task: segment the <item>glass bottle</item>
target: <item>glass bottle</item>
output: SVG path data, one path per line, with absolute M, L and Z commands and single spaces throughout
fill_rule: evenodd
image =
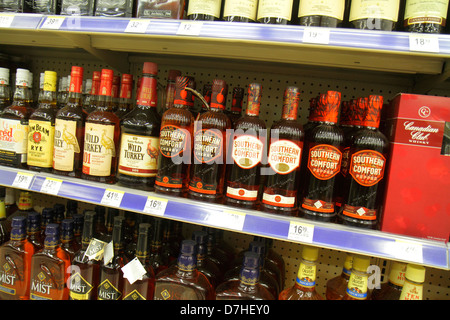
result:
M 92 80 L 92 84 L 90 93 L 88 101 L 89 101 L 89 104 L 84 104 L 83 102 L 83 110 L 88 114 L 95 110 L 97 108 L 97 104 L 100 90 L 101 75 L 101 71 L 93 71 Z
M 76 214 L 78 213 L 78 203 L 76 200 L 68 199 L 66 205 L 66 218 L 71 218 Z
M 164 112 L 172 107 L 174 102 L 176 87 L 176 78 L 181 75 L 181 71 L 177 70 L 169 70 L 168 75 L 168 77 L 166 87 L 166 98 L 164 110 L 161 112 Z
M 133 81 L 133 75 L 129 74 L 121 74 L 121 81 L 120 90 L 117 109 L 116 108 L 115 114 L 121 119 L 129 112 L 133 109 L 132 95 Z
M 339 92 L 333 91 L 329 91 L 325 94 L 321 94 L 317 112 L 322 114 L 323 122 L 313 128 L 309 135 L 307 143 L 308 155 L 307 163 L 303 164 L 308 168 L 305 172 L 305 180 L 301 203 L 299 207 L 300 215 L 310 219 L 330 222 L 334 221 L 337 211 L 334 201 L 335 197 L 334 193 L 336 180 L 337 175 L 340 171 L 342 159 L 342 145 L 344 137 L 342 131 L 338 128 L 337 123 L 341 96 Z
M 30 9 L 29 12 L 38 14 L 55 15 L 59 14 L 60 12 L 60 2 L 56 0 L 44 0 L 46 1 L 38 0 L 30 0 L 32 1 L 28 1 Z
M 122 297 L 123 288 L 124 284 L 123 273 L 121 269 L 123 267 L 129 262 L 128 258 L 125 254 L 124 249 L 123 233 L 124 229 L 124 224 L 125 216 L 115 216 L 114 219 L 113 233 L 112 240 L 114 248 L 114 254 L 110 261 L 106 264 L 102 264 L 100 271 L 100 283 L 98 289 L 98 300 L 120 300 Z
M 6 214 L 7 220 L 11 214 L 15 212 L 18 208 L 16 202 L 16 189 L 12 188 L 6 188 L 5 199 L 5 204 Z
M 5 197 L 6 189 L 5 187 L 4 187 L 0 187 L 0 245 L 10 240 L 10 235 L 11 229 L 9 224 L 6 219 Z
M 182 240 L 181 249 L 176 263 L 158 274 L 156 278 L 154 300 L 214 300 L 214 290 L 211 284 L 205 275 L 197 270 L 197 253 L 195 240 Z
M 270 238 L 259 237 L 255 236 L 253 241 L 259 241 L 263 243 L 265 247 L 265 261 L 267 261 L 267 265 L 274 269 L 273 273 L 279 284 L 279 289 L 284 288 L 284 284 L 286 271 L 285 263 L 283 257 L 274 250 L 273 246 L 274 240 Z
M 53 208 L 43 208 L 41 214 L 41 238 L 44 239 L 45 239 L 45 234 L 47 225 L 51 223 L 54 223 L 54 212 Z
M 10 70 L 7 68 L 0 67 L 0 113 L 6 107 L 10 106 L 11 102 L 10 81 Z
M 26 1 L 22 0 L 16 1 L 9 0 L 5 0 L 0 3 L 0 12 L 17 13 L 27 12 L 28 10 L 28 6 Z
M 270 24 L 276 24 L 285 25 L 290 24 L 292 17 L 293 4 L 294 0 L 284 0 L 280 1 L 266 0 L 259 0 L 258 2 L 257 21 L 261 23 Z
M 217 264 L 216 264 L 208 257 L 207 252 L 207 238 L 208 234 L 204 231 L 199 230 L 192 233 L 192 238 L 197 244 L 197 270 L 202 273 L 207 277 L 213 288 L 216 288 L 222 281 L 223 275 Z
M 122 1 L 100 0 L 96 0 L 95 5 L 95 16 L 112 17 L 132 17 L 133 11 L 133 1 L 129 0 Z
M 228 142 L 227 135 L 227 130 L 231 128 L 231 122 L 227 115 L 222 111 L 225 110 L 227 91 L 227 85 L 225 81 L 218 79 L 214 79 L 212 87 L 212 93 L 211 97 L 210 110 L 202 114 L 197 118 L 193 140 L 193 160 L 191 168 L 188 197 L 197 200 L 211 202 L 221 203 L 223 198 L 226 164 L 226 146 Z
M 74 231 L 74 227 L 75 223 L 74 218 L 62 219 L 60 226 L 61 230 L 61 248 L 68 253 L 71 261 L 72 261 L 76 254 L 81 248 L 81 244 L 76 241 Z
M 34 253 L 35 253 L 33 244 L 28 241 L 26 235 L 26 216 L 17 216 L 12 219 L 11 236 L 9 241 L 0 246 L 0 264 L 2 267 L 0 271 L 0 300 L 29 300 L 30 284 L 31 260 Z
M 121 121 L 121 135 L 120 150 L 117 179 L 119 183 L 125 186 L 149 191 L 154 189 L 155 178 L 157 173 L 158 164 L 159 134 L 161 127 L 161 119 L 156 109 L 157 103 L 157 64 L 149 62 L 145 62 L 143 68 L 143 73 L 141 86 L 136 105 Z
M 219 20 L 221 15 L 222 0 L 215 0 L 207 2 L 199 0 L 191 0 L 188 2 L 187 19 L 191 20 L 212 21 Z
M 242 1 L 234 0 L 224 0 L 223 19 L 224 21 L 235 22 L 255 22 L 257 19 L 258 0 L 246 0 Z
M 259 283 L 260 269 L 259 263 L 260 257 L 258 254 L 251 252 L 245 252 L 242 266 L 239 274 L 239 278 L 226 281 L 219 285 L 216 290 L 216 300 L 275 300 L 275 297 L 263 286 Z
M 417 1 L 406 0 L 403 22 L 404 31 L 408 32 L 427 33 L 433 33 L 437 34 L 444 33 L 449 5 L 448 1 L 427 1 L 423 0 Z
M 119 210 L 118 208 L 107 208 L 106 220 L 105 222 L 106 234 L 107 236 L 105 242 L 109 242 L 108 243 L 112 240 L 113 231 L 114 227 L 114 219 L 115 217 L 120 215 Z
M 191 165 L 192 140 L 194 125 L 194 118 L 188 108 L 193 106 L 194 100 L 193 94 L 190 90 L 185 88 L 195 89 L 195 82 L 193 78 L 183 76 L 176 79 L 176 92 L 173 107 L 168 110 L 163 114 L 161 122 L 160 139 L 160 143 L 158 159 L 158 171 L 155 183 L 155 191 L 161 193 L 176 196 L 185 196 L 188 190 L 190 163 Z
M 211 102 L 212 86 L 212 84 L 211 83 L 207 83 L 203 85 L 203 90 L 202 94 L 204 98 L 208 105 L 209 106 Z M 209 110 L 207 106 L 203 103 L 202 102 L 199 113 L 194 117 L 197 119 L 199 115 Z
M 74 225 L 73 229 L 74 235 L 74 239 L 81 248 L 82 238 L 82 233 L 84 222 L 84 216 L 81 214 L 76 213 L 71 216 L 71 217 L 74 221 Z
M 232 102 L 231 106 L 230 111 L 225 111 L 226 115 L 227 114 L 231 121 L 232 127 L 234 128 L 235 123 L 242 115 L 242 107 L 244 95 L 244 88 L 237 86 L 238 87 L 233 87 L 232 96 Z
M 33 244 L 35 248 L 35 252 L 37 252 L 43 248 L 44 244 L 45 234 L 44 237 L 41 231 L 41 216 L 38 212 L 34 211 L 30 211 L 27 216 L 27 238 L 29 242 Z
M 405 277 L 405 281 L 400 295 L 399 300 L 423 300 L 423 286 L 425 279 L 426 270 L 423 266 L 412 264 L 408 264 L 406 268 Z
M 155 276 L 154 271 L 149 262 L 149 245 L 151 226 L 149 223 L 140 223 L 135 255 L 146 272 L 141 279 L 137 280 L 131 284 L 128 279 L 124 280 L 123 296 L 123 300 L 153 300 L 155 287 Z
M 64 204 L 59 203 L 55 203 L 53 207 L 54 211 L 54 223 L 61 224 L 65 217 L 65 208 Z
M 99 205 L 94 206 L 94 210 L 96 213 L 94 220 L 94 233 L 96 234 L 96 238 L 105 242 L 109 240 L 108 237 L 108 233 L 105 222 L 106 221 L 105 217 L 106 213 L 106 207 Z
M 269 167 L 264 167 L 267 176 L 264 185 L 261 207 L 262 211 L 287 215 L 296 216 L 298 211 L 297 198 L 297 192 L 299 180 L 301 153 L 303 148 L 304 134 L 302 125 L 297 121 L 298 105 L 300 93 L 298 87 L 289 87 L 285 90 L 282 115 L 281 119 L 273 124 L 270 131 L 271 133 L 268 156 Z
M 29 118 L 33 110 L 27 99 L 29 85 L 29 70 L 18 68 L 16 72 L 16 87 L 12 104 L 4 109 L 0 115 L 0 165 L 8 166 L 12 166 L 16 168 L 27 168 L 27 145 L 29 128 L 28 124 Z
M 90 101 L 92 88 L 92 79 L 87 79 L 83 81 L 84 85 L 82 102 L 83 108 L 83 110 L 90 105 Z
M 229 205 L 250 209 L 256 209 L 260 203 L 258 197 L 260 186 L 261 162 L 265 151 L 266 139 L 266 127 L 265 123 L 259 116 L 262 86 L 257 83 L 251 83 L 248 88 L 248 100 L 246 112 L 235 124 L 234 132 L 230 139 L 227 157 L 227 183 L 225 203 Z
M 95 0 L 86 0 L 88 1 L 80 0 L 61 0 L 61 10 L 60 15 L 79 16 L 94 16 Z
M 326 300 L 341 300 L 345 297 L 351 272 L 353 261 L 353 255 L 347 254 L 343 268 L 341 274 L 335 277 L 328 280 L 326 284 Z
M 65 89 L 69 87 L 67 83 L 68 81 L 68 77 L 61 77 L 59 80 L 58 84 L 57 99 L 57 105 L 58 109 L 59 109 L 65 106 L 67 102 L 66 100 L 68 97 L 67 93 L 66 93 Z
M 149 262 L 153 269 L 155 274 L 156 275 L 163 270 L 167 269 L 169 265 L 169 260 L 167 256 L 163 255 L 163 248 L 162 244 L 163 236 L 163 231 L 164 233 L 163 226 L 164 220 L 160 218 L 155 218 L 153 222 L 153 230 L 151 238 L 150 247 L 150 251 Z
M 389 274 L 388 281 L 381 284 L 379 289 L 375 288 L 371 294 L 371 300 L 399 300 L 405 280 L 405 275 L 407 264 L 395 261 L 393 261 L 391 267 Z
M 147 0 L 138 0 L 137 3 L 136 17 L 140 18 L 161 19 L 182 19 L 184 14 L 185 0 L 171 0 L 167 1 Z
M 116 183 L 116 173 L 118 156 L 120 133 L 120 119 L 113 113 L 112 94 L 113 69 L 103 69 L 101 75 L 100 94 L 97 108 L 86 117 L 83 162 L 83 168 L 81 176 L 82 179 L 110 184 Z
M 391 31 L 395 29 L 398 19 L 400 4 L 400 0 L 391 0 L 381 3 L 375 0 L 353 0 L 351 1 L 349 18 L 350 26 L 357 29 Z
M 7 219 L 8 223 L 10 224 L 13 218 L 14 217 L 18 216 L 22 216 L 27 217 L 29 213 L 30 212 L 34 211 L 33 206 L 33 199 L 31 193 L 28 191 L 20 191 L 19 196 L 17 204 L 17 210 L 10 215 Z
M 57 76 L 56 72 L 50 71 L 45 71 L 44 78 L 44 85 L 41 99 L 38 108 L 31 113 L 29 120 L 28 147 L 27 148 L 27 159 L 28 169 L 34 171 L 46 172 L 50 173 L 52 170 L 55 127 L 55 119 L 57 111 L 56 100 L 56 82 Z
M 55 133 L 53 157 L 53 173 L 59 175 L 74 177 L 80 177 L 82 168 L 82 152 L 84 149 L 84 139 L 86 114 L 82 108 L 82 94 L 81 87 L 83 76 L 83 67 L 72 66 L 71 73 L 71 80 L 67 104 L 57 112 L 55 122 Z
M 342 300 L 368 300 L 368 274 L 367 270 L 370 264 L 370 258 L 365 256 L 354 255 L 353 258 L 352 269 L 346 290 L 346 294 Z
M 69 291 L 66 285 L 69 275 L 70 257 L 68 253 L 61 248 L 60 239 L 60 225 L 51 223 L 46 228 L 46 234 L 43 249 L 33 255 L 31 263 L 31 273 L 30 280 L 31 284 L 30 293 L 30 300 L 68 300 L 69 295 Z
M 384 174 L 389 146 L 389 142 L 385 136 L 379 131 L 380 115 L 384 97 L 376 95 L 371 95 L 368 99 L 368 107 L 363 124 L 363 128 L 356 133 L 352 140 L 349 152 L 349 172 L 347 176 L 348 189 L 345 190 L 344 203 L 339 215 L 339 219 L 342 224 L 374 229 L 377 228 L 379 217 L 379 212 L 382 200 L 383 192 Z
M 346 7 L 346 1 L 344 0 L 332 1 L 328 0 L 324 1 L 316 1 L 318 0 L 310 1 L 300 0 L 299 8 L 298 12 L 299 24 L 303 26 L 320 27 L 326 27 L 333 28 L 342 27 L 344 19 L 344 14 Z

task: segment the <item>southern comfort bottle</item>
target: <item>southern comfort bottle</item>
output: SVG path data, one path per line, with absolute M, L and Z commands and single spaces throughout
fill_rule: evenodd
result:
M 194 118 L 192 114 L 188 109 L 194 105 L 194 98 L 193 93 L 186 88 L 195 89 L 195 83 L 194 78 L 183 76 L 176 79 L 176 92 L 173 106 L 163 114 L 161 123 L 159 153 L 158 160 L 158 172 L 156 177 L 155 186 L 156 192 L 178 196 L 186 196 L 188 189 L 190 168 L 191 160 L 192 140 L 194 128 Z
M 264 121 L 259 118 L 260 105 L 261 101 L 261 85 L 257 83 L 251 83 L 248 88 L 248 102 L 245 115 L 238 120 L 235 125 L 234 132 L 230 140 L 229 150 L 232 150 L 227 157 L 228 161 L 226 198 L 225 203 L 231 205 L 246 208 L 256 209 L 259 203 L 258 198 L 258 192 L 260 188 L 260 171 L 266 140 L 266 126 Z
M 261 209 L 264 211 L 289 215 L 296 215 L 298 210 L 297 201 L 297 192 L 299 179 L 301 155 L 303 147 L 304 134 L 302 126 L 297 120 L 299 97 L 300 93 L 298 87 L 288 87 L 285 91 L 282 115 L 281 119 L 272 125 L 268 157 L 269 167 L 263 169 L 268 170 L 262 198 Z

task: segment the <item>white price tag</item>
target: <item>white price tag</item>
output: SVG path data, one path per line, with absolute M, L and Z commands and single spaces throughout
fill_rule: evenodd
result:
M 29 173 L 18 172 L 12 184 L 13 187 L 15 187 L 23 189 L 27 189 L 30 187 L 32 180 L 33 182 L 34 175 Z
M 195 21 L 181 21 L 180 24 L 176 34 L 179 35 L 198 36 L 200 33 L 203 23 L 198 21 L 194 22 Z
M 307 43 L 324 44 L 328 44 L 330 39 L 330 31 L 329 29 L 317 27 L 318 28 L 306 28 L 304 29 L 303 38 L 303 42 Z
M 240 212 L 228 210 L 223 210 L 222 212 L 218 212 L 214 211 L 210 212 L 206 217 L 205 222 L 212 225 L 225 228 L 242 231 L 245 222 L 246 214 Z
M 409 47 L 410 51 L 426 52 L 439 53 L 439 40 L 438 36 L 434 35 L 420 34 L 411 33 L 409 36 Z
M 107 265 L 112 262 L 112 261 L 114 257 L 114 245 L 112 240 L 111 242 L 107 243 L 104 248 L 103 259 L 103 261 L 104 265 Z
M 101 200 L 102 205 L 119 207 L 121 203 L 122 199 L 124 195 L 124 192 L 116 190 L 108 189 L 106 189 L 103 196 Z
M 0 28 L 6 28 L 10 27 L 14 19 L 14 15 L 10 15 L 0 14 Z
M 307 224 L 301 223 L 295 221 L 291 221 L 290 224 L 288 234 L 288 239 L 311 243 L 313 242 L 314 229 L 314 225 Z
M 145 33 L 150 22 L 150 20 L 148 19 L 131 19 L 128 24 L 124 31 L 126 33 Z
M 47 29 L 58 30 L 64 22 L 65 18 L 64 16 L 47 16 L 45 20 L 41 27 L 41 29 Z
M 163 216 L 165 212 L 168 201 L 168 200 L 160 198 L 148 196 L 145 206 L 143 210 L 145 213 L 154 214 L 159 216 Z
M 99 240 L 95 238 L 92 238 L 85 252 L 85 256 L 89 259 L 87 260 L 93 260 L 100 261 L 104 258 L 105 248 L 107 244 L 106 242 Z
M 63 181 L 59 179 L 51 178 L 47 177 L 43 183 L 40 190 L 42 192 L 50 194 L 57 195 L 61 186 Z
M 121 269 L 123 273 L 123 277 L 127 279 L 131 285 L 132 284 L 139 279 L 140 281 L 147 272 L 137 257 L 136 257 L 128 263 L 123 267 Z
M 418 263 L 423 263 L 423 249 L 420 243 L 411 242 L 397 239 L 393 248 L 394 252 L 392 253 L 397 259 L 417 262 Z

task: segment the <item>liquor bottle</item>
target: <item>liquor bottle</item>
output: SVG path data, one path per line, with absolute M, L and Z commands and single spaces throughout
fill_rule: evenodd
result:
M 84 214 L 84 221 L 82 237 L 82 245 L 80 250 L 75 255 L 72 261 L 71 271 L 71 275 L 68 283 L 70 292 L 68 297 L 72 300 L 96 300 L 98 291 L 100 265 L 99 260 L 91 256 L 87 250 L 92 240 L 95 236 L 94 231 L 94 225 L 95 211 L 86 211 Z
M 129 0 L 121 1 L 120 2 L 108 0 L 95 0 L 95 16 L 114 17 L 132 17 L 133 11 L 133 1 Z
M 222 282 L 223 275 L 217 264 L 216 264 L 208 257 L 207 252 L 207 243 L 206 245 L 208 234 L 204 231 L 199 230 L 192 233 L 192 238 L 197 244 L 197 270 L 205 275 L 214 289 Z
M 206 2 L 199 0 L 190 0 L 188 3 L 187 18 L 190 20 L 213 21 L 219 20 L 221 15 L 222 0 L 215 0 Z
M 344 139 L 342 131 L 337 127 L 337 121 L 341 96 L 339 92 L 333 91 L 329 91 L 325 94 L 321 94 L 317 112 L 322 115 L 323 122 L 312 129 L 308 137 L 307 145 L 308 155 L 307 163 L 303 164 L 308 168 L 305 172 L 303 190 L 301 203 L 299 207 L 300 215 L 310 219 L 322 221 L 334 221 L 337 213 L 334 201 L 335 197 L 334 193 L 336 180 L 336 176 L 340 171 L 342 156 L 342 144 Z
M 73 218 L 69 218 L 67 219 L 63 219 L 60 225 L 61 231 L 61 248 L 68 253 L 71 261 L 72 261 L 76 254 L 81 248 L 81 244 L 75 240 L 75 235 L 74 230 L 75 222 Z
M 417 265 L 412 264 L 408 264 L 406 268 L 405 277 L 405 281 L 401 293 L 399 300 L 423 300 L 423 286 L 425 279 L 425 275 L 426 271 L 425 267 Z
M 164 2 L 155 0 L 138 0 L 136 6 L 137 6 L 136 13 L 136 17 L 140 18 L 161 19 L 182 19 L 184 14 L 185 0 L 173 0 Z
M 120 214 L 119 209 L 115 208 L 108 208 L 107 211 L 105 224 L 107 239 L 104 241 L 108 243 L 112 240 L 113 231 L 114 227 L 114 218 Z
M 179 247 L 177 247 L 173 240 L 173 227 L 174 221 L 166 220 L 163 224 L 163 231 L 162 252 L 163 258 L 167 261 L 169 261 L 169 265 L 173 264 L 176 260 L 178 258 L 179 252 Z
M 293 286 L 282 291 L 279 295 L 278 300 L 323 300 L 323 297 L 317 292 L 315 287 L 316 285 L 317 263 L 318 255 L 318 248 L 308 246 L 304 246 L 302 250 L 302 259 L 298 271 L 296 280 Z
M 61 248 L 60 239 L 60 225 L 51 223 L 46 228 L 46 234 L 43 249 L 32 256 L 31 264 L 30 289 L 30 300 L 68 300 L 69 295 L 69 291 L 66 285 L 69 275 L 68 269 L 71 263 L 69 254 Z
M 257 21 L 261 23 L 270 24 L 278 24 L 285 25 L 290 24 L 292 18 L 293 0 L 274 1 L 272 0 L 259 0 L 258 2 Z
M 153 224 L 153 230 L 151 238 L 150 247 L 150 251 L 149 262 L 153 269 L 155 274 L 156 275 L 163 270 L 167 269 L 169 265 L 169 258 L 163 254 L 163 247 L 162 243 L 164 230 L 163 229 L 164 220 L 160 218 L 155 218 Z
M 284 260 L 281 255 L 276 252 L 273 247 L 273 239 L 260 237 L 255 237 L 253 241 L 259 241 L 264 243 L 266 255 L 265 256 L 266 260 L 269 266 L 274 266 L 275 269 L 280 271 L 276 273 L 280 288 L 284 288 L 284 284 L 286 269 Z
M 122 74 L 121 79 L 120 91 L 119 95 L 118 104 L 115 114 L 121 119 L 129 112 L 133 109 L 132 95 L 133 79 L 133 75 L 129 74 Z
M 176 87 L 176 78 L 181 75 L 181 71 L 177 70 L 169 70 L 168 75 L 168 77 L 166 87 L 166 97 L 165 104 L 163 112 L 164 112 L 172 107 L 174 102 Z
M 12 188 L 6 188 L 5 195 L 5 204 L 6 216 L 7 218 L 18 209 L 16 202 L 16 189 Z
M 79 246 L 81 247 L 82 239 L 82 233 L 84 222 L 84 216 L 81 214 L 76 213 L 71 216 L 71 219 L 75 220 L 74 221 L 73 234 L 74 232 L 74 239 Z
M 109 239 L 108 238 L 108 234 L 105 222 L 106 221 L 105 217 L 106 213 L 106 207 L 99 205 L 94 206 L 94 210 L 96 213 L 94 220 L 94 233 L 96 234 L 96 238 L 103 241 L 107 242 L 111 240 Z
M 27 240 L 34 245 L 35 249 L 35 253 L 43 249 L 45 237 L 43 237 L 41 230 L 41 216 L 38 212 L 34 211 L 30 211 L 27 216 Z
M 80 177 L 82 166 L 82 152 L 84 149 L 84 138 L 86 114 L 82 109 L 82 94 L 81 87 L 83 76 L 83 67 L 72 66 L 71 75 L 71 80 L 67 105 L 57 111 L 55 123 L 55 133 L 53 157 L 53 174 L 75 177 Z
M 207 232 L 206 249 L 207 249 L 206 253 L 207 257 L 217 265 L 223 274 L 228 270 L 229 270 L 234 259 L 228 252 L 224 250 L 225 246 L 224 247 L 218 238 L 217 239 L 217 234 L 213 228 L 204 228 L 203 230 Z
M 216 289 L 216 300 L 275 300 L 275 297 L 267 289 L 259 283 L 260 271 L 259 262 L 260 258 L 258 254 L 251 252 L 245 252 L 242 267 L 238 279 L 234 279 L 226 281 L 219 285 Z
M 72 215 L 78 214 L 78 203 L 76 200 L 68 199 L 66 205 L 66 218 L 71 218 L 74 216 Z
M 202 94 L 204 98 L 207 103 L 207 105 L 206 106 L 203 102 L 201 105 L 199 113 L 196 115 L 195 116 L 196 120 L 200 114 L 208 111 L 209 110 L 208 107 L 210 105 L 211 101 L 212 88 L 212 84 L 211 83 L 207 83 L 203 86 L 203 90 Z
M 31 113 L 29 120 L 28 147 L 27 148 L 27 159 L 28 169 L 34 171 L 46 172 L 50 173 L 52 171 L 55 127 L 55 119 L 57 111 L 56 102 L 56 81 L 57 77 L 56 72 L 50 71 L 45 71 L 43 93 L 38 108 Z
M 154 271 L 149 262 L 149 234 L 151 231 L 151 225 L 148 223 L 140 223 L 135 256 L 139 261 L 146 272 L 141 278 L 132 283 L 128 279 L 124 280 L 123 295 L 123 300 L 153 300 L 155 287 L 155 276 Z
M 61 224 L 65 217 L 65 208 L 64 204 L 59 203 L 55 203 L 53 207 L 54 211 L 54 223 Z
M 5 197 L 6 189 L 5 187 L 4 187 L 0 187 L 0 245 L 10 240 L 10 235 L 11 229 L 9 224 L 6 219 Z
M 97 108 L 87 116 L 85 127 L 83 166 L 81 177 L 83 179 L 105 183 L 112 184 L 116 183 L 116 174 L 120 133 L 120 120 L 113 112 L 112 95 L 111 91 L 113 78 L 113 70 L 107 69 L 103 69 L 101 75 L 100 94 Z
M 60 15 L 79 16 L 94 16 L 95 0 L 86 0 L 88 1 L 80 0 L 61 0 L 61 10 Z
M 296 216 L 298 211 L 297 198 L 297 192 L 299 180 L 301 154 L 303 149 L 304 135 L 303 127 L 297 120 L 299 97 L 300 93 L 298 87 L 288 87 L 284 93 L 283 109 L 281 119 L 273 124 L 270 131 L 271 133 L 268 156 L 269 167 L 264 168 L 267 172 L 267 176 L 264 185 L 261 207 L 262 211 L 287 215 Z
M 84 83 L 83 88 L 82 101 L 83 109 L 89 106 L 90 105 L 90 101 L 92 88 L 92 79 L 87 79 L 82 82 Z
M 26 238 L 26 216 L 17 216 L 12 219 L 11 237 L 9 241 L 0 246 L 0 261 L 2 268 L 0 271 L 1 276 L 0 279 L 0 300 L 29 300 L 30 284 L 31 260 L 34 253 L 34 246 Z
M 235 123 L 242 115 L 242 107 L 244 95 L 244 88 L 238 86 L 233 88 L 232 95 L 232 102 L 231 106 L 230 111 L 226 113 L 230 119 L 232 124 L 233 129 L 235 125 Z
M 176 263 L 158 274 L 155 283 L 155 291 L 154 300 L 214 300 L 215 295 L 213 287 L 205 275 L 197 270 L 197 253 L 195 240 L 183 240 L 181 246 L 181 250 Z
M 235 22 L 255 22 L 257 18 L 258 0 L 247 0 L 242 2 L 235 0 L 224 0 L 223 19 L 224 21 Z
M 69 88 L 68 87 L 67 83 L 68 79 L 67 77 L 61 77 L 59 80 L 58 84 L 57 99 L 57 105 L 58 109 L 59 109 L 65 106 L 67 102 L 66 99 L 69 97 L 66 95 L 65 88 Z
M 393 261 L 390 269 L 388 281 L 381 284 L 379 289 L 376 288 L 372 290 L 371 297 L 372 300 L 399 300 L 405 280 L 405 275 L 407 264 L 395 261 Z
M 368 274 L 367 270 L 370 264 L 370 258 L 365 256 L 354 255 L 353 258 L 352 269 L 348 283 L 345 296 L 342 300 L 368 300 Z
M 46 1 L 38 0 L 30 0 L 32 1 L 27 1 L 29 5 L 29 12 L 39 14 L 54 15 L 58 15 L 60 12 L 60 2 L 56 0 L 44 0 Z
M 352 0 L 351 2 L 349 18 L 350 26 L 357 29 L 391 31 L 395 29 L 398 19 L 400 4 L 400 0 L 391 0 L 387 1 L 382 4 L 380 2 L 373 0 Z
M 124 243 L 123 239 L 124 223 L 125 217 L 121 216 L 115 216 L 114 219 L 113 233 L 112 240 L 114 248 L 114 252 L 112 257 L 106 264 L 102 264 L 100 271 L 100 283 L 98 289 L 98 300 L 120 300 L 122 296 L 124 282 L 122 268 L 129 262 L 124 250 Z
M 30 212 L 34 211 L 33 206 L 33 199 L 31 193 L 28 191 L 20 191 L 19 196 L 17 204 L 17 210 L 14 212 L 9 216 L 8 216 L 7 220 L 10 224 L 13 218 L 17 216 L 22 216 L 27 217 L 29 212 Z
M 331 0 L 323 1 L 308 1 L 300 0 L 299 8 L 298 12 L 299 24 L 303 26 L 322 27 L 328 27 L 333 28 L 342 27 L 344 19 L 344 14 L 346 7 L 346 0 L 330 1 Z
M 449 1 L 435 2 L 431 2 L 422 0 L 416 1 L 406 0 L 403 22 L 404 31 L 422 33 L 444 33 L 448 10 Z
M 100 90 L 101 74 L 101 72 L 97 71 L 93 71 L 92 82 L 91 90 L 90 93 L 88 101 L 89 102 L 88 104 L 84 103 L 83 104 L 83 110 L 88 114 L 95 110 L 97 108 L 97 104 Z
M 54 212 L 53 208 L 43 208 L 41 214 L 41 235 L 42 239 L 45 239 L 45 234 L 47 225 L 53 223 L 54 223 Z
M 232 150 L 227 156 L 228 162 L 227 175 L 226 204 L 249 209 L 256 209 L 259 204 L 258 196 L 260 187 L 261 161 L 265 151 L 266 137 L 266 126 L 264 121 L 259 118 L 260 105 L 261 101 L 261 85 L 257 83 L 251 83 L 248 88 L 248 101 L 245 115 L 236 122 L 233 135 L 230 138 L 230 144 L 228 150 Z
M 326 300 L 341 300 L 345 297 L 351 272 L 353 261 L 353 255 L 347 254 L 343 268 L 341 274 L 327 281 L 326 286 Z
M 226 146 L 228 142 L 227 135 L 227 130 L 231 128 L 231 121 L 223 111 L 225 108 L 227 92 L 227 85 L 225 81 L 218 79 L 213 80 L 210 110 L 202 114 L 197 118 L 195 130 L 193 137 L 193 161 L 191 167 L 188 197 L 194 199 L 202 201 L 221 203 L 223 198 L 226 164 Z
M 7 68 L 0 67 L 0 111 L 3 111 L 3 109 L 9 106 L 10 106 L 11 102 L 10 81 L 10 70 Z
M 383 179 L 389 145 L 387 138 L 378 130 L 380 119 L 381 108 L 383 104 L 383 96 L 371 95 L 368 100 L 368 107 L 363 125 L 364 127 L 356 133 L 352 140 L 349 153 L 349 173 L 347 176 L 349 186 L 344 201 L 343 207 L 339 213 L 339 219 L 341 223 L 356 226 L 373 229 L 377 227 L 379 216 L 379 212 L 383 194 Z
M 136 105 L 121 121 L 121 134 L 120 151 L 118 169 L 118 182 L 126 186 L 143 190 L 153 190 L 158 166 L 159 133 L 161 128 L 161 119 L 156 109 L 157 103 L 157 64 L 149 62 L 145 62 L 143 68 L 143 74 L 141 86 Z
M 27 168 L 27 146 L 29 126 L 28 125 L 28 120 L 33 110 L 30 105 L 27 99 L 29 83 L 29 70 L 18 68 L 16 72 L 16 87 L 12 104 L 8 107 L 4 108 L 0 116 L 0 126 L 1 130 L 0 143 L 0 164 L 6 166 L 12 166 L 16 168 Z
M 173 107 L 165 112 L 162 117 L 160 135 L 160 142 L 158 160 L 158 172 L 156 177 L 155 186 L 156 192 L 177 196 L 184 196 L 187 194 L 189 181 L 189 173 L 191 161 L 192 139 L 194 127 L 194 118 L 188 108 L 193 106 L 194 94 L 186 88 L 195 89 L 195 82 L 193 78 L 184 76 L 182 77 L 177 77 L 176 83 L 177 87 Z

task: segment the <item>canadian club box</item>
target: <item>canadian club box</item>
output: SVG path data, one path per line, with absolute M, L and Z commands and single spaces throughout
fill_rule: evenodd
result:
M 424 238 L 448 241 L 450 232 L 450 145 L 448 145 L 450 118 L 450 98 L 443 97 L 407 94 L 399 94 L 392 100 L 386 119 L 386 134 L 391 142 L 391 146 L 386 183 L 384 211 L 381 227 L 382 231 Z

